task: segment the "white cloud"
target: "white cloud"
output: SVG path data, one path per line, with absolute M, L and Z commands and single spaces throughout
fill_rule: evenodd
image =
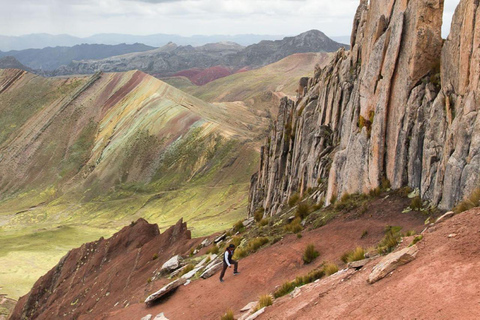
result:
M 318 29 L 331 36 L 350 34 L 353 16 L 360 0 L 183 0 L 0 0 L 0 34 L 15 35 L 43 32 L 55 34 L 66 33 L 79 36 L 86 36 L 98 33 L 117 33 L 140 34 L 168 33 L 185 35 L 200 34 L 241 34 L 245 33 L 293 35 L 311 29 Z M 453 11 L 459 0 L 446 0 L 445 21 L 449 25 Z

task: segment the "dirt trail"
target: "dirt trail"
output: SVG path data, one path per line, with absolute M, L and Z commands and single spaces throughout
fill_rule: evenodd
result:
M 370 214 L 355 218 L 347 215 L 339 218 L 321 228 L 303 233 L 303 237 L 299 239 L 294 235 L 289 235 L 279 242 L 240 261 L 239 267 L 240 275 L 233 277 L 230 268 L 223 284 L 218 281 L 218 274 L 209 279 L 195 281 L 188 286 L 180 287 L 176 292 L 156 306 L 148 308 L 142 303 L 134 304 L 125 309 L 121 309 L 101 315 L 100 319 L 139 319 L 148 314 L 156 315 L 163 312 L 168 319 L 173 320 L 180 319 L 184 320 L 195 319 L 218 319 L 226 310 L 231 309 L 236 313 L 249 302 L 257 300 L 259 295 L 270 293 L 274 291 L 275 287 L 302 274 L 306 274 L 325 260 L 334 261 L 340 264 L 340 256 L 346 251 L 354 248 L 358 245 L 366 247 L 375 245 L 384 235 L 384 229 L 386 225 L 398 225 L 403 226 L 405 230 L 412 230 L 421 231 L 423 227 L 424 216 L 412 213 L 406 214 L 399 213 L 406 205 L 400 200 L 380 199 Z M 315 244 L 321 255 L 312 265 L 304 265 L 301 257 L 306 246 L 311 243 Z M 361 235 L 366 229 L 369 235 L 361 240 Z M 155 289 L 161 288 L 161 283 Z

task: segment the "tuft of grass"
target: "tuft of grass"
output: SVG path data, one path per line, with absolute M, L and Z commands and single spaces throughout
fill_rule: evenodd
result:
M 187 273 L 193 270 L 195 266 L 194 264 L 188 264 L 177 276 L 177 278 L 180 278 Z
M 273 304 L 273 300 L 271 296 L 271 295 L 266 294 L 259 297 L 259 300 L 257 305 L 254 310 L 254 312 L 255 312 L 265 307 L 270 306 Z
M 159 259 L 158 258 L 158 254 L 154 253 L 156 254 L 153 254 L 152 259 L 153 260 Z
M 266 237 L 256 237 L 258 238 L 251 239 L 244 248 L 237 248 L 235 251 L 234 255 L 234 259 L 237 258 L 242 258 L 247 256 L 255 252 L 261 247 L 269 242 L 269 239 Z
M 230 308 L 223 316 L 222 315 L 220 319 L 223 320 L 234 320 L 234 315 L 232 310 Z
M 382 190 L 386 190 L 391 188 L 391 184 L 389 180 L 385 177 L 382 177 L 381 184 L 381 188 Z
M 267 217 L 266 219 L 262 219 L 259 223 L 259 225 L 263 227 L 264 226 L 268 225 L 269 224 L 269 220 Z
M 300 195 L 297 191 L 296 193 L 292 194 L 288 200 L 288 204 L 290 208 L 291 208 L 297 204 L 300 199 Z
M 302 238 L 302 234 L 301 233 L 297 233 L 297 238 L 300 239 Z
M 149 284 L 152 282 L 152 278 L 148 278 L 147 281 L 148 285 Z
M 452 209 L 456 213 L 464 212 L 465 211 L 478 206 L 480 205 L 480 187 L 478 188 L 477 188 L 470 194 L 466 197 Z
M 407 236 L 412 236 L 416 234 L 416 231 L 412 230 L 410 230 L 404 235 Z
M 398 244 L 402 236 L 400 232 L 402 228 L 403 227 L 395 226 L 387 226 L 385 230 L 385 235 L 384 237 L 380 242 L 377 248 L 378 252 L 381 254 L 383 254 L 391 252 Z
M 295 287 L 295 282 L 292 282 L 288 281 L 284 283 L 283 283 L 281 287 L 277 289 L 274 293 L 274 297 L 277 298 L 284 296 L 288 294 L 293 291 L 296 286 Z
M 332 275 L 333 274 L 337 272 L 338 272 L 338 266 L 334 263 L 330 262 L 326 262 L 324 265 L 324 271 L 326 276 Z
M 410 207 L 412 210 L 416 210 L 418 211 L 422 209 L 423 207 L 422 199 L 421 199 L 418 195 L 411 200 Z
M 301 222 L 301 219 L 297 217 L 294 220 L 284 227 L 285 232 L 296 233 L 301 232 L 303 229 L 300 222 Z
M 262 207 L 258 208 L 254 213 L 254 218 L 256 222 L 260 222 L 263 218 L 264 214 L 264 208 Z
M 320 254 L 319 252 L 315 250 L 315 246 L 313 244 L 309 244 L 306 248 L 303 255 L 303 260 L 305 264 L 308 264 L 315 260 Z
M 365 259 L 365 251 L 362 247 L 358 247 L 354 250 L 345 252 L 341 257 L 341 260 L 345 263 L 357 261 Z
M 344 194 L 340 199 L 334 203 L 334 209 L 337 210 L 352 210 L 364 204 L 365 202 L 368 198 L 368 196 L 364 194 Z
M 246 229 L 245 228 L 243 224 L 243 221 L 241 220 L 237 222 L 233 225 L 233 230 L 235 233 L 238 232 L 242 232 Z
M 423 239 L 423 235 L 419 235 L 415 237 L 412 242 L 409 246 L 415 245 L 417 243 Z
M 243 239 L 243 238 L 239 236 L 235 236 L 230 240 L 229 244 L 232 244 L 236 246 L 234 247 L 238 247 L 242 241 Z
M 297 207 L 295 216 L 298 218 L 300 218 L 302 220 L 308 216 L 310 214 L 311 210 L 311 209 L 308 203 L 300 203 Z
M 213 244 L 213 246 L 207 250 L 207 253 L 210 254 L 217 254 L 219 253 L 219 249 L 217 245 L 215 244 Z
M 381 188 L 379 187 L 376 188 L 369 191 L 369 196 L 374 197 L 378 197 L 381 193 Z
M 362 234 L 360 238 L 362 239 L 368 236 L 368 231 L 366 230 L 365 229 L 362 233 Z
M 274 293 L 274 297 L 277 298 L 281 297 L 293 291 L 295 287 L 298 287 L 315 281 L 325 276 L 325 272 L 323 268 L 321 269 L 316 269 L 311 271 L 307 274 L 302 276 L 298 276 L 294 281 L 288 281 L 282 284 L 282 286 L 277 289 Z

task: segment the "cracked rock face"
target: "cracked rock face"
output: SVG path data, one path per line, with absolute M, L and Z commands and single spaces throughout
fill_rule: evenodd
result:
M 421 197 L 444 209 L 449 209 L 476 187 L 480 170 L 480 118 L 477 114 L 480 96 L 480 17 L 478 1 L 461 1 L 454 15 L 450 36 L 444 41 L 441 37 L 443 0 L 390 1 L 361 1 L 354 20 L 350 51 L 339 50 L 324 69 L 316 68 L 314 76 L 299 94 L 297 102 L 282 99 L 276 124 L 261 152 L 260 170 L 251 179 L 249 214 L 263 207 L 267 216 L 278 213 L 291 195 L 297 192 L 303 197 L 307 192 L 313 199 L 329 204 L 332 198 L 348 193 L 365 193 L 381 185 L 382 180 L 388 180 L 393 188 L 408 186 L 419 189 Z

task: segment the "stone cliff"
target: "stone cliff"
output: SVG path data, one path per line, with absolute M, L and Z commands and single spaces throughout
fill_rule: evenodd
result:
M 441 37 L 443 0 L 413 0 L 407 1 L 361 0 L 354 19 L 350 52 L 340 49 L 325 68 L 316 68 L 314 78 L 303 78 L 300 83 L 298 101 L 282 100 L 276 125 L 261 152 L 260 170 L 252 177 L 250 195 L 250 214 L 262 206 L 268 216 L 277 213 L 292 194 L 298 192 L 303 196 L 307 193 L 318 202 L 324 200 L 327 205 L 335 198 L 346 194 L 367 192 L 380 186 L 387 180 L 393 189 L 405 186 L 418 189 L 422 198 L 443 209 L 449 209 L 477 186 L 480 163 L 480 117 L 478 110 L 480 95 L 480 8 L 478 0 L 462 0 L 456 10 L 449 37 L 444 41 Z

